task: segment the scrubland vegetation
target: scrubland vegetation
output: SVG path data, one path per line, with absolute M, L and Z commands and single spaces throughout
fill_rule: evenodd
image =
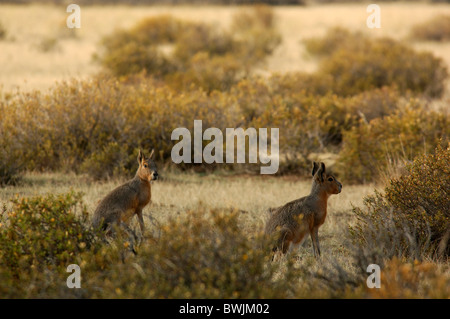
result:
M 54 84 L 48 91 L 16 92 L 0 91 L 0 154 L 1 213 L 0 222 L 0 293 L 1 297 L 176 298 L 353 298 L 448 298 L 450 294 L 449 258 L 450 220 L 450 143 L 448 64 L 432 53 L 415 50 L 405 41 L 339 28 L 330 28 L 326 35 L 305 39 L 300 43 L 317 63 L 316 71 L 261 74 L 260 69 L 283 41 L 273 9 L 263 6 L 238 10 L 227 27 L 165 15 L 146 18 L 129 28 L 112 31 L 99 44 L 94 60 L 103 70 L 94 76 Z M 315 261 L 309 248 L 272 263 L 268 240 L 262 233 L 267 209 L 304 195 L 309 191 L 309 181 L 300 187 L 294 178 L 309 178 L 311 162 L 323 155 L 333 159 L 328 165 L 343 184 L 343 194 L 350 188 L 366 190 L 352 193 L 350 199 L 338 206 L 342 195 L 333 200 L 328 219 L 335 223 L 325 227 L 324 256 Z M 192 131 L 194 119 L 202 119 L 204 127 L 280 128 L 280 177 L 258 177 L 259 166 L 247 164 L 172 164 L 170 155 L 174 142 L 169 139 L 174 128 L 185 127 Z M 134 175 L 138 148 L 157 150 L 156 158 L 163 180 L 155 183 L 154 204 L 145 210 L 148 237 L 139 242 L 137 255 L 129 254 L 127 238 L 118 238 L 107 245 L 89 225 L 90 216 L 98 200 L 121 181 Z M 382 289 L 367 289 L 367 266 L 375 262 L 382 268 Z M 79 264 L 82 270 L 82 289 L 67 289 L 67 264 Z M 418 38 L 445 41 L 445 36 L 421 35 L 414 31 Z M 251 205 L 236 201 L 235 196 L 251 197 Z M 49 181 L 44 174 L 56 174 L 56 181 Z M 74 191 L 60 192 L 61 184 L 64 191 L 72 184 Z M 214 198 L 223 198 L 221 203 L 211 204 Z M 43 184 L 36 181 L 36 176 L 44 176 Z M 229 187 L 238 188 L 237 196 Z M 207 195 L 208 188 L 217 193 Z

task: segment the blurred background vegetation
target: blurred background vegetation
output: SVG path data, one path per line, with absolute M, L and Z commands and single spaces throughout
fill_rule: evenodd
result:
M 100 73 L 86 80 L 73 80 L 54 85 L 48 92 L 4 94 L 0 104 L 2 115 L 0 141 L 2 156 L 0 162 L 0 184 L 14 183 L 25 170 L 62 170 L 86 173 L 96 179 L 101 179 L 133 174 L 137 148 L 158 149 L 157 161 L 172 168 L 170 154 L 174 142 L 170 140 L 171 132 L 179 126 L 192 130 L 194 119 L 202 119 L 204 127 L 217 127 L 223 130 L 228 127 L 280 127 L 280 174 L 306 174 L 313 154 L 331 154 L 336 159 L 331 164 L 339 178 L 348 183 L 377 182 L 388 167 L 410 161 L 422 153 L 429 153 L 438 145 L 447 145 L 450 134 L 450 123 L 447 106 L 440 110 L 430 106 L 445 95 L 448 68 L 443 60 L 428 52 L 414 50 L 405 42 L 384 37 L 374 38 L 360 32 L 354 32 L 341 28 L 331 28 L 324 36 L 304 39 L 305 47 L 308 53 L 318 61 L 316 72 L 291 72 L 262 75 L 258 70 L 279 45 L 283 38 L 276 28 L 274 12 L 268 5 L 242 9 L 234 14 L 228 29 L 206 23 L 183 20 L 169 15 L 162 15 L 143 19 L 131 28 L 116 30 L 102 39 L 93 60 L 103 68 Z M 258 165 L 226 165 L 222 169 L 240 172 L 258 172 Z M 203 164 L 185 164 L 176 168 L 210 171 L 217 169 L 217 165 Z M 440 41 L 433 32 L 433 41 Z

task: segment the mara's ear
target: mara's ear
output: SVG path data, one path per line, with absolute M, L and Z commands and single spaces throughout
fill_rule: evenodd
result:
M 151 159 L 153 159 L 154 151 L 154 149 L 152 149 L 150 154 L 148 158 Z
M 318 163 L 314 162 L 313 163 L 312 176 L 314 177 L 319 167 Z
M 138 157 L 137 159 L 139 164 L 141 164 L 145 157 L 144 153 L 140 150 L 139 151 Z
M 320 166 L 317 172 L 318 177 L 321 182 L 323 182 L 325 179 L 326 170 L 325 165 L 323 162 L 320 162 Z

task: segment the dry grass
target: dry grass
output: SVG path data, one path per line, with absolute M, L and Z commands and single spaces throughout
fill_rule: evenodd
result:
M 239 7 L 201 6 L 181 6 L 169 7 L 157 6 L 143 7 L 109 6 L 102 7 L 96 6 L 81 8 L 81 29 L 75 30 L 75 36 L 65 28 L 65 20 L 68 15 L 65 11 L 65 7 L 34 5 L 26 6 L 0 5 L 0 19 L 7 32 L 6 40 L 0 41 L 0 64 L 2 68 L 0 75 L 0 85 L 6 90 L 19 89 L 24 90 L 49 88 L 54 82 L 76 77 L 86 78 L 100 69 L 92 60 L 92 55 L 99 49 L 99 39 L 118 28 L 128 28 L 144 17 L 166 14 L 171 14 L 179 18 L 197 21 L 203 21 L 224 27 L 228 26 L 234 13 L 238 11 Z M 339 26 L 353 30 L 358 30 L 376 36 L 388 36 L 398 39 L 406 39 L 413 25 L 423 22 L 438 14 L 450 13 L 450 4 L 400 3 L 381 3 L 381 29 L 367 29 L 366 24 L 367 15 L 366 10 L 367 4 L 340 4 L 318 5 L 303 7 L 275 7 L 278 28 L 283 37 L 283 42 L 277 49 L 260 71 L 264 73 L 271 72 L 282 72 L 295 70 L 314 71 L 317 61 L 305 55 L 301 42 L 305 38 L 323 35 L 329 27 Z M 442 57 L 450 66 L 450 43 L 413 42 L 413 46 L 418 49 L 431 51 L 437 56 Z M 38 47 L 49 39 L 56 39 L 58 49 L 45 52 Z
M 235 176 L 215 175 L 202 176 L 194 173 L 182 173 L 178 174 L 161 172 L 164 178 L 153 183 L 152 188 L 152 204 L 144 209 L 145 222 L 150 231 L 157 232 L 160 225 L 165 224 L 170 217 L 175 217 L 201 205 L 209 208 L 234 209 L 240 211 L 241 226 L 253 234 L 263 230 L 265 222 L 268 217 L 267 208 L 283 205 L 287 202 L 309 194 L 311 181 L 290 177 Z M 84 199 L 89 212 L 93 212 L 99 200 L 114 188 L 124 182 L 123 180 L 113 180 L 106 182 L 91 182 L 85 177 L 72 174 L 54 173 L 27 173 L 20 186 L 0 188 L 0 206 L 9 205 L 9 199 L 17 195 L 22 196 L 31 196 L 67 192 L 72 189 L 76 191 L 81 191 L 85 194 Z M 347 252 L 343 242 L 349 225 L 354 220 L 351 212 L 352 204 L 361 206 L 363 197 L 373 191 L 375 185 L 353 186 L 344 185 L 343 192 L 330 198 L 329 202 L 327 219 L 320 231 L 321 246 L 324 256 L 339 260 L 342 264 L 346 264 Z M 314 259 L 309 238 L 300 250 L 299 261 L 305 259 L 312 264 Z M 138 227 L 135 219 L 133 227 Z

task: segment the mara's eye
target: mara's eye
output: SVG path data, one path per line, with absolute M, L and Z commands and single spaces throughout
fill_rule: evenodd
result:
M 331 181 L 329 182 L 333 181 L 333 179 L 331 176 L 329 179 L 328 177 L 328 181 Z

